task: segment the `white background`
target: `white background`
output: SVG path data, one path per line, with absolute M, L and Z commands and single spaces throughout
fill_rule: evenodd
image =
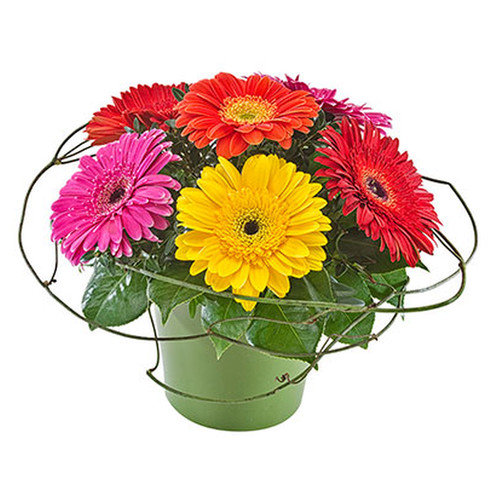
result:
M 1 19 L 1 119 L 2 325 L 0 355 L 1 404 L 0 419 L 0 496 L 6 500 L 31 499 L 259 498 L 422 499 L 500 499 L 499 420 L 498 236 L 499 138 L 498 18 L 492 1 L 391 1 L 224 2 L 114 1 L 58 2 L 17 2 L 3 8 Z M 394 117 L 394 131 L 422 174 L 451 180 L 461 191 L 476 216 L 480 231 L 480 248 L 468 271 L 468 286 L 463 297 L 450 307 L 432 312 L 409 315 L 367 351 L 353 350 L 327 359 L 308 381 L 302 406 L 294 417 L 276 428 L 248 433 L 221 432 L 200 427 L 179 416 L 144 372 L 154 361 L 154 347 L 89 329 L 48 297 L 23 264 L 15 241 L 22 197 L 31 179 L 50 158 L 60 141 L 118 93 L 137 83 L 195 81 L 223 70 L 242 75 L 257 72 L 297 75 L 318 86 L 330 86 L 359 104 L 364 102 Z M 49 206 L 72 171 L 71 165 L 45 178 L 33 199 L 27 244 L 36 265 L 44 277 L 50 275 Z M 433 189 L 445 232 L 467 253 L 471 236 L 469 224 L 447 190 Z M 77 305 L 86 278 L 64 264 L 57 289 Z M 438 277 L 455 264 L 439 255 L 426 259 Z M 418 283 L 434 278 L 417 275 Z

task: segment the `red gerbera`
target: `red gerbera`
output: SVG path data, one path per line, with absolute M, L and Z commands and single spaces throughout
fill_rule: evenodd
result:
M 173 95 L 172 88 L 177 88 L 185 92 L 186 87 L 184 83 L 176 85 L 164 85 L 156 83 L 151 86 L 143 85 L 138 85 L 137 88 L 131 87 L 128 91 L 122 92 L 120 98 L 113 97 L 113 104 L 102 108 L 94 114 L 86 129 L 89 140 L 92 140 L 94 145 L 100 145 L 115 141 L 125 132 L 125 127 L 133 128 L 135 117 L 146 129 L 150 129 L 153 124 L 157 124 L 160 129 L 167 130 L 166 120 L 175 119 L 178 115 L 176 107 L 178 102 Z
M 313 124 L 313 119 L 317 116 L 319 107 L 307 91 L 292 91 L 267 76 L 254 75 L 246 79 L 239 79 L 229 73 L 220 73 L 212 79 L 206 79 L 193 84 L 179 106 L 179 116 L 175 126 L 186 127 L 181 134 L 188 135 L 190 139 L 199 149 L 217 139 L 217 154 L 228 159 L 241 154 L 251 145 L 260 144 L 265 138 L 277 142 L 286 150 L 291 146 L 292 136 L 295 130 L 306 133 Z
M 358 122 L 344 118 L 341 124 L 341 134 L 329 126 L 322 134 L 325 146 L 317 150 L 325 156 L 318 157 L 317 161 L 327 167 L 317 171 L 316 175 L 330 178 L 326 184 L 330 200 L 339 193 L 344 202 L 343 210 L 344 216 L 356 209 L 357 223 L 366 235 L 374 240 L 381 240 L 380 251 L 387 247 L 393 262 L 403 257 L 410 266 L 414 267 L 420 259 L 419 251 L 433 252 L 433 230 L 438 228 L 439 221 L 431 202 L 434 197 L 422 187 L 422 181 L 407 153 L 398 152 L 399 141 L 388 137 L 382 137 L 380 133 L 371 123 L 367 123 L 363 135 Z

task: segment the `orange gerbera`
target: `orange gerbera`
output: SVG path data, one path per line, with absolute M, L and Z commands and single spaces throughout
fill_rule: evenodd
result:
M 217 154 L 228 159 L 242 153 L 251 145 L 260 144 L 265 138 L 277 142 L 286 150 L 291 146 L 294 130 L 306 133 L 313 124 L 313 119 L 317 116 L 319 108 L 312 96 L 307 91 L 292 91 L 267 76 L 253 75 L 246 79 L 239 79 L 228 73 L 220 73 L 212 79 L 206 79 L 193 84 L 183 100 L 178 106 L 179 116 L 175 126 L 185 127 L 182 134 L 190 139 L 199 148 L 206 146 L 213 140 L 217 140 Z

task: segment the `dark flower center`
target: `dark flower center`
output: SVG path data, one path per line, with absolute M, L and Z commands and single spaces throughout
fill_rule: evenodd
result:
M 121 187 L 119 187 L 110 195 L 109 202 L 110 204 L 114 204 L 120 201 L 123 197 L 125 193 L 125 189 Z
M 372 194 L 376 197 L 383 201 L 385 201 L 388 199 L 388 195 L 386 191 L 380 182 L 379 182 L 375 179 L 369 176 L 366 182 L 366 186 L 370 192 Z
M 244 232 L 248 235 L 252 235 L 256 234 L 259 230 L 259 225 L 257 221 L 251 220 L 247 222 L 246 222 L 244 226 Z

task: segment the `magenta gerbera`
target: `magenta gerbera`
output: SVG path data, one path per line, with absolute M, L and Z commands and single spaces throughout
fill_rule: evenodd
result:
M 103 252 L 109 249 L 113 257 L 132 256 L 132 247 L 129 239 L 160 241 L 150 228 L 165 229 L 170 224 L 165 217 L 174 213 L 171 204 L 173 200 L 169 189 L 180 190 L 179 182 L 167 175 L 158 174 L 169 162 L 179 160 L 178 156 L 169 151 L 170 142 L 163 142 L 165 135 L 160 129 L 141 134 L 123 134 L 118 141 L 109 144 L 98 150 L 95 158 L 88 156 L 82 157 L 79 164 L 79 171 L 75 173 L 61 190 L 59 199 L 52 204 L 52 241 L 62 241 L 61 252 L 75 265 L 79 264 L 85 253 L 96 248 Z
M 363 126 L 370 123 L 384 133 L 383 128 L 389 128 L 392 126 L 390 117 L 382 113 L 372 111 L 366 104 L 358 105 L 350 102 L 347 98 L 339 100 L 336 96 L 338 90 L 334 89 L 319 88 L 313 87 L 299 80 L 299 77 L 293 78 L 286 76 L 286 80 L 274 78 L 280 82 L 287 88 L 291 90 L 301 90 L 309 92 L 314 98 L 319 106 L 326 112 L 338 118 L 345 116 L 354 120 Z

